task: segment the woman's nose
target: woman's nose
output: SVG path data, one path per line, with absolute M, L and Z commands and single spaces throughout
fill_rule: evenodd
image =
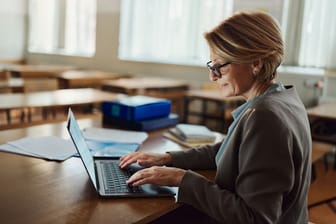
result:
M 219 78 L 213 73 L 215 72 L 209 71 L 209 80 L 211 81 L 215 81 Z

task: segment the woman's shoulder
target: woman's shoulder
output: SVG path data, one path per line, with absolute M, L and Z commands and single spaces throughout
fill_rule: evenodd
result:
M 281 91 L 275 91 L 266 95 L 259 100 L 254 104 L 253 108 L 260 110 L 270 110 L 275 112 L 284 109 L 284 110 L 288 110 L 288 108 L 298 107 L 304 110 L 304 106 L 299 96 L 298 95 L 294 86 L 285 86 L 285 89 Z
M 255 103 L 252 107 L 247 110 L 245 115 L 245 119 L 253 120 L 255 122 L 264 122 L 279 123 L 277 124 L 291 122 L 295 120 L 300 116 L 305 113 L 305 108 L 297 94 L 294 87 L 290 87 L 282 91 L 271 93 L 263 97 Z

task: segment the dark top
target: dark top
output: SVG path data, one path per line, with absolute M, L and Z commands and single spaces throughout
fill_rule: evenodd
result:
M 310 183 L 311 167 L 311 140 L 310 129 L 306 111 L 294 87 L 288 86 L 285 90 L 268 94 L 246 111 L 237 125 L 232 135 L 225 151 L 216 168 L 215 160 L 216 154 L 220 147 L 221 143 L 192 149 L 185 152 L 170 152 L 173 157 L 173 166 L 188 169 L 204 169 L 217 168 L 215 183 L 190 170 L 184 176 L 178 191 L 177 202 L 186 203 L 203 212 L 220 223 L 241 223 L 245 224 L 250 223 L 294 224 L 308 222 L 307 195 Z

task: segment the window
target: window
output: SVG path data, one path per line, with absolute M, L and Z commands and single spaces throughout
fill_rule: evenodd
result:
M 235 11 L 243 9 L 256 9 L 270 12 L 273 15 L 280 21 L 282 18 L 283 0 L 260 0 L 256 1 L 244 0 L 140 0 L 123 0 L 121 7 L 121 17 L 119 43 L 119 58 L 123 60 L 158 62 L 180 64 L 203 65 L 208 60 L 209 54 L 207 44 L 202 34 L 212 28 Z
M 332 0 L 315 1 L 313 0 L 306 0 L 305 2 L 301 35 L 300 44 L 299 58 L 298 62 L 300 66 L 318 67 L 330 69 L 336 69 L 335 57 L 336 59 L 336 15 L 334 11 L 336 7 L 336 1 Z
M 209 56 L 203 34 L 206 30 L 215 25 L 226 16 L 227 16 L 232 9 L 224 6 L 225 2 L 230 2 L 232 1 L 214 0 L 159 0 L 123 0 L 121 11 L 121 28 L 119 42 L 119 57 L 124 60 L 149 61 L 181 64 L 195 64 L 204 63 Z
M 95 52 L 96 20 L 96 0 L 30 0 L 29 5 L 29 32 L 28 51 L 31 52 L 41 53 L 60 54 L 82 56 L 93 56 Z

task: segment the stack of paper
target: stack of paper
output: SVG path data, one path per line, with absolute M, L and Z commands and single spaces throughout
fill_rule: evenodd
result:
M 203 125 L 185 124 L 178 124 L 175 129 L 171 129 L 170 131 L 177 137 L 186 142 L 214 142 L 216 138 L 216 137 L 213 132 Z
M 75 146 L 73 144 L 70 140 L 66 140 L 62 138 L 55 136 L 48 136 L 46 137 L 28 137 L 5 143 L 7 144 L 0 145 L 0 151 L 4 151 L 9 152 L 41 158 L 49 160 L 63 161 L 71 157 L 76 154 Z
M 219 142 L 221 142 L 225 136 L 222 134 L 217 132 L 213 132 L 206 127 L 202 125 L 182 124 L 178 124 L 175 128 L 171 128 L 166 132 L 162 135 L 165 137 L 186 147 L 194 147 L 209 144 L 213 144 Z

